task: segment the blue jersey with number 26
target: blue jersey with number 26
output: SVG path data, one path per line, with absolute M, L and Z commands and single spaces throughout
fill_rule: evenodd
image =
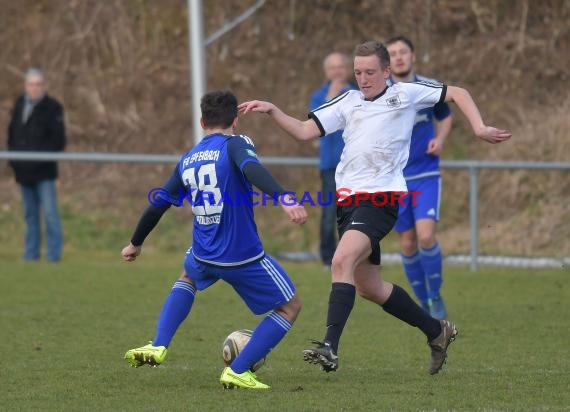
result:
M 207 136 L 197 145 L 182 157 L 174 172 L 163 188 L 169 192 L 169 201 L 177 207 L 185 203 L 191 204 L 194 216 L 193 239 L 191 251 L 199 262 L 220 266 L 235 266 L 252 262 L 264 256 L 263 248 L 257 232 L 251 199 L 248 194 L 252 192 L 252 186 L 241 171 L 248 162 L 259 163 L 252 140 L 246 136 L 213 134 Z

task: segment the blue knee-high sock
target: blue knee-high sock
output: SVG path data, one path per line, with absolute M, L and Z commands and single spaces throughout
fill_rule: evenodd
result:
M 428 299 L 428 293 L 425 274 L 422 265 L 420 254 L 417 251 L 414 255 L 410 256 L 401 255 L 405 273 L 408 280 L 417 298 L 422 304 L 426 304 Z
M 170 293 L 165 302 L 161 312 L 157 327 L 156 335 L 153 341 L 153 346 L 168 346 L 181 323 L 185 320 L 190 311 L 194 301 L 196 289 L 192 284 L 182 281 L 176 281 L 173 286 Z
M 440 298 L 440 290 L 443 282 L 442 275 L 442 258 L 440 246 L 437 242 L 431 249 L 420 249 L 419 251 L 421 264 L 424 271 L 428 286 L 428 299 Z
M 241 353 L 235 359 L 230 366 L 233 371 L 237 373 L 242 373 L 250 369 L 253 364 L 267 355 L 283 338 L 292 326 L 290 322 L 277 312 L 272 312 L 260 322 L 254 331 L 249 341 Z

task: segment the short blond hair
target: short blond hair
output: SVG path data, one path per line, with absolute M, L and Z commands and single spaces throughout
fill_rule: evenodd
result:
M 356 46 L 354 52 L 355 57 L 358 56 L 368 56 L 375 55 L 379 58 L 380 64 L 383 69 L 389 67 L 390 63 L 390 57 L 387 49 L 382 43 L 375 41 L 367 41 Z

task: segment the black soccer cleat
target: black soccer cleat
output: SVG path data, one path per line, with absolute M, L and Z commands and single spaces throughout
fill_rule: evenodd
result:
M 320 365 L 325 372 L 333 372 L 337 370 L 339 362 L 338 357 L 331 346 L 330 342 L 327 341 L 323 342 L 312 340 L 310 341 L 316 345 L 316 347 L 303 350 L 303 359 L 307 362 L 315 364 Z
M 447 351 L 449 346 L 456 338 L 458 331 L 454 323 L 446 320 L 440 320 L 441 327 L 441 331 L 440 335 L 428 343 L 431 349 L 431 354 L 429 368 L 430 375 L 436 374 L 440 371 L 447 359 Z

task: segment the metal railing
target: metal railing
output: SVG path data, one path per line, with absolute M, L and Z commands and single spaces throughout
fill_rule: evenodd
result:
M 479 170 L 486 169 L 519 170 L 523 169 L 544 170 L 561 170 L 570 171 L 570 162 L 532 162 L 510 161 L 499 162 L 491 161 L 481 161 L 470 160 L 466 161 L 441 161 L 440 164 L 443 169 L 467 169 L 470 177 L 469 207 L 470 215 L 470 267 L 471 271 L 477 271 L 479 262 L 478 202 L 478 188 Z
M 479 262 L 483 258 L 479 256 L 478 209 L 478 187 L 479 171 L 483 169 L 524 170 L 547 170 L 570 171 L 570 162 L 562 162 L 492 161 L 467 160 L 461 161 L 447 161 L 443 160 L 440 164 L 443 169 L 459 169 L 468 171 L 470 178 L 469 208 L 470 212 L 470 267 L 471 271 L 477 271 Z M 65 161 L 102 162 L 135 163 L 170 163 L 175 164 L 180 159 L 180 155 L 127 154 L 121 153 L 73 153 L 51 152 L 20 152 L 0 151 L 0 159 L 15 160 L 42 160 Z M 261 161 L 266 165 L 297 166 L 309 166 L 318 167 L 319 159 L 315 157 L 260 157 Z

